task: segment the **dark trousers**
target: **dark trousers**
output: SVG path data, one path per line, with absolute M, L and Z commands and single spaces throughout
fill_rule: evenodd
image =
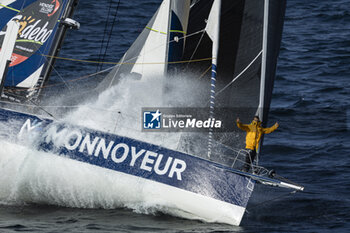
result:
M 243 171 L 248 172 L 250 169 L 254 160 L 255 160 L 256 154 L 256 150 L 252 150 L 248 149 L 248 154 L 246 156 L 245 160 L 245 164 L 243 168 Z

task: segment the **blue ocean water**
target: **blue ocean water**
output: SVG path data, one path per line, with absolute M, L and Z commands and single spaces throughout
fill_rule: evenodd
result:
M 274 169 L 282 175 L 305 186 L 305 192 L 287 195 L 274 189 L 256 188 L 240 227 L 236 227 L 219 224 L 211 224 L 181 219 L 165 215 L 144 215 L 121 209 L 106 210 L 102 209 L 77 209 L 43 205 L 7 206 L 0 206 L 0 232 L 22 231 L 37 232 L 213 232 L 350 232 L 350 226 L 350 106 L 350 6 L 347 0 L 321 1 L 312 0 L 308 1 L 288 0 L 287 10 L 269 123 L 280 122 L 280 129 L 265 138 L 263 156 L 259 159 L 262 165 Z M 80 31 L 69 31 L 60 56 L 96 60 L 99 54 L 104 32 L 104 24 L 108 11 L 109 1 L 104 0 L 100 1 L 85 0 L 80 2 L 75 18 L 82 23 Z M 160 0 L 121 1 L 115 27 L 106 56 L 106 61 L 118 61 L 143 28 L 159 5 Z M 67 80 L 76 78 L 96 71 L 96 65 L 58 61 L 52 77 L 58 81 L 62 78 Z M 118 5 L 116 0 L 112 6 Z

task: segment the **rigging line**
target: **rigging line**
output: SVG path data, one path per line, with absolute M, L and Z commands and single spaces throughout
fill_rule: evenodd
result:
M 70 89 L 68 85 L 61 75 L 60 74 L 55 68 L 48 60 L 48 56 L 49 58 L 50 56 L 44 54 L 40 51 L 40 47 L 35 48 L 37 49 L 37 50 L 40 54 L 46 61 L 45 63 L 48 63 L 53 70 L 54 72 L 55 70 L 55 72 L 62 81 L 69 91 L 70 91 Z M 36 46 L 35 44 L 34 46 Z M 48 46 L 47 44 L 46 46 Z M 54 57 L 53 55 L 52 57 Z M 30 87 L 29 89 L 31 89 Z
M 56 72 L 63 82 L 63 84 L 55 84 L 38 87 L 29 88 L 29 90 L 33 90 L 46 88 L 56 86 L 64 85 L 70 90 L 68 85 L 67 82 L 72 82 L 91 77 L 92 76 L 109 70 L 114 68 L 115 67 L 110 67 L 106 69 L 91 75 L 85 76 L 83 76 L 79 78 L 66 81 L 63 78 L 55 68 L 55 67 L 51 65 L 51 66 L 55 72 Z M 208 60 L 212 60 L 214 58 L 205 58 L 201 59 L 190 60 L 180 61 L 168 62 L 142 63 L 138 63 L 118 62 L 102 62 L 105 64 L 123 65 L 124 64 L 128 65 L 137 64 L 150 64 L 148 65 L 155 64 L 178 64 L 182 63 L 199 62 Z M 98 61 L 92 61 L 76 59 L 67 58 L 55 56 L 47 55 L 41 53 L 41 56 L 46 57 L 45 59 L 49 58 L 53 58 L 63 60 L 67 60 L 80 62 L 95 63 L 101 63 Z M 193 36 L 200 33 L 204 31 L 205 30 L 200 30 L 200 31 L 187 35 L 184 36 L 178 39 L 184 39 L 184 38 Z M 128 59 L 127 61 L 130 61 L 138 57 L 137 55 L 136 57 Z M 173 40 L 168 43 L 174 42 L 176 40 Z M 22 91 L 26 91 L 28 90 L 24 90 Z M 22 90 L 17 90 L 20 91 Z
M 116 20 L 117 17 L 120 4 L 120 0 L 118 2 L 116 11 L 114 16 L 112 25 L 110 31 L 109 35 L 105 49 L 105 50 L 104 54 L 102 58 L 102 62 L 103 62 L 106 56 L 110 41 L 113 31 Z M 103 65 L 103 63 L 100 63 L 100 69 L 102 69 Z
M 105 37 L 107 33 L 107 31 L 109 20 L 111 10 L 112 6 L 112 0 L 110 0 L 109 9 L 108 7 L 108 12 L 106 20 L 104 29 L 103 38 L 101 42 L 100 53 L 99 51 L 98 61 L 101 61 L 101 57 L 103 48 L 105 41 Z M 100 64 L 98 62 L 96 69 L 96 71 L 97 73 L 100 68 Z
M 116 65 L 118 66 L 114 66 L 116 67 L 116 71 L 115 71 L 108 87 L 109 88 L 111 87 L 114 82 L 115 78 L 116 78 L 119 71 L 121 67 L 121 65 Z M 122 58 L 121 61 L 122 62 L 124 62 L 125 56 L 127 55 L 127 51 Z
M 184 36 L 177 39 L 177 41 L 174 39 L 168 42 L 166 42 L 165 45 L 167 45 L 174 42 L 178 42 L 178 40 L 181 40 L 187 38 L 187 37 L 191 37 L 204 31 L 204 29 L 201 30 L 188 35 L 184 35 Z M 196 60 L 190 60 L 192 61 L 175 62 L 157 63 L 158 64 L 168 64 L 185 63 L 190 62 Z M 136 59 L 142 55 L 138 55 L 140 56 L 136 56 L 127 60 L 126 62 L 128 62 L 132 60 Z M 149 51 L 152 51 L 157 49 L 163 46 L 164 44 L 161 44 Z M 148 64 L 146 63 L 129 63 L 132 64 Z M 146 54 L 147 54 L 148 51 L 147 51 L 143 53 Z M 119 63 L 118 63 L 117 65 L 123 65 Z M 210 58 L 211 61 L 214 58 Z
M 196 47 L 189 60 L 192 60 L 195 54 L 196 53 L 199 46 L 201 42 L 206 31 L 204 30 L 206 29 L 201 30 L 204 32 L 202 33 L 200 39 L 197 44 Z M 187 65 L 188 67 L 188 64 Z
M 73 82 L 89 78 L 91 77 L 110 70 L 114 68 L 115 67 L 110 67 L 106 69 L 92 74 L 79 77 L 80 78 L 72 79 L 65 82 Z M 64 85 L 64 83 L 59 83 L 55 84 L 47 85 L 40 87 L 34 87 L 26 89 L 20 90 L 16 90 L 16 92 L 24 92 L 29 90 L 29 91 L 38 89 L 42 89 L 51 87 Z
M 253 59 L 247 67 L 243 70 L 229 83 L 219 91 L 216 93 L 216 97 L 217 96 L 226 89 L 232 84 L 250 68 L 255 61 L 259 58 L 263 51 L 262 49 L 257 56 Z
M 27 1 L 28 0 L 24 0 L 26 1 L 23 1 L 21 8 L 21 12 L 22 11 Z
M 205 74 L 208 73 L 209 69 L 210 71 L 212 67 L 212 65 L 210 65 L 207 70 L 202 73 L 199 77 L 198 79 L 202 79 L 200 78 L 204 77 Z M 188 62 L 188 64 L 189 64 L 189 63 Z
M 286 194 L 281 195 L 275 198 L 270 199 L 266 201 L 264 201 L 252 206 L 253 207 L 249 208 L 249 210 L 254 209 L 259 206 L 266 204 L 268 202 L 276 201 L 277 200 L 290 195 L 293 194 L 294 194 L 298 191 L 296 190 L 294 190 Z M 249 214 L 250 214 L 248 210 L 246 209 L 245 211 Z
M 34 102 L 30 99 L 27 100 L 32 103 L 32 104 L 38 108 L 39 108 L 47 114 L 56 120 L 58 119 L 52 114 L 36 103 Z M 21 105 L 25 106 L 24 104 L 16 103 L 12 103 L 16 105 Z M 10 94 L 18 97 L 23 97 L 12 93 Z M 1 101 L 0 102 L 5 103 L 10 103 L 12 102 Z M 27 107 L 31 107 L 33 106 L 27 105 Z
M 39 107 L 47 108 L 78 108 L 83 106 L 83 105 L 63 106 L 65 105 L 58 106 L 60 105 L 54 106 L 56 105 L 44 105 L 46 106 L 41 106 Z M 0 101 L 0 103 L 12 104 L 15 105 L 29 107 L 38 107 L 37 105 L 24 104 L 11 102 L 4 101 Z M 110 112 L 119 112 L 121 111 L 117 109 L 115 110 L 110 110 L 101 108 L 97 108 L 87 107 L 88 108 L 94 110 Z M 84 107 L 86 107 L 85 105 Z
M 197 59 L 191 60 L 175 61 L 171 62 L 148 62 L 144 63 L 126 62 L 102 62 L 86 60 L 75 59 L 69 58 L 59 57 L 47 55 L 41 55 L 46 57 L 53 58 L 63 60 L 74 61 L 78 62 L 95 63 L 100 63 L 116 65 L 145 65 L 164 64 L 175 64 L 182 63 L 199 62 L 204 61 L 211 60 L 213 59 L 212 57 L 206 58 Z M 131 58 L 126 61 L 130 61 L 138 57 L 139 56 L 132 58 Z M 114 68 L 113 66 L 112 68 Z
M 140 56 L 136 56 L 134 57 L 129 59 L 125 62 L 103 62 L 105 64 L 118 65 L 122 65 L 127 64 L 125 65 L 144 64 L 160 64 L 177 63 L 181 63 L 194 62 L 207 60 L 211 60 L 214 58 L 205 58 L 204 60 L 202 59 L 191 60 L 172 62 L 145 63 L 139 63 L 129 62 L 139 57 Z M 56 56 L 46 55 L 42 54 L 42 56 L 53 58 L 60 60 L 65 60 L 78 62 L 95 63 L 102 63 L 98 61 L 83 60 L 81 59 L 68 58 Z M 193 36 L 202 32 L 204 30 L 201 30 L 199 31 L 186 36 L 179 38 L 179 40 L 184 39 L 184 38 Z M 160 45 L 151 50 L 154 50 L 164 45 Z M 168 43 L 171 43 L 175 41 L 176 40 L 173 40 Z
M 56 120 L 58 120 L 54 115 L 49 112 L 39 105 L 34 102 L 30 99 L 29 100 L 30 102 L 35 105 L 50 116 Z
M 66 86 L 69 91 L 71 91 L 70 88 L 67 83 L 57 70 L 55 68 L 52 64 L 49 64 L 58 76 L 62 81 L 65 86 Z
M 0 5 L 0 6 L 8 9 L 13 11 L 20 12 L 22 11 L 19 10 L 14 8 L 1 4 Z

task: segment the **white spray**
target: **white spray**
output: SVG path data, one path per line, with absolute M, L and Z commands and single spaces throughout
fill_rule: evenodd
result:
M 145 183 L 142 179 L 121 173 L 101 168 L 44 152 L 9 142 L 1 141 L 0 158 L 0 203 L 7 205 L 29 203 L 49 204 L 69 207 L 90 208 L 111 208 L 126 207 L 142 213 L 151 213 L 158 211 L 189 218 L 197 218 L 193 216 L 189 216 L 176 209 L 173 203 L 164 203 L 155 186 Z M 165 98 L 160 83 L 154 82 L 142 82 L 125 78 L 118 85 L 107 90 L 98 96 L 94 102 L 86 103 L 67 115 L 64 120 L 72 124 L 76 124 L 141 140 L 175 149 L 178 144 L 179 136 L 173 133 L 141 133 L 141 108 L 150 106 L 169 107 L 173 104 L 185 106 L 197 106 L 205 97 L 206 93 L 197 90 L 202 86 L 197 81 L 190 81 L 184 82 L 185 78 L 179 79 L 169 84 L 169 90 Z M 199 93 L 194 99 L 192 87 Z M 172 104 L 164 102 L 164 98 L 172 100 Z M 7 125 L 6 129 L 11 130 L 11 126 Z

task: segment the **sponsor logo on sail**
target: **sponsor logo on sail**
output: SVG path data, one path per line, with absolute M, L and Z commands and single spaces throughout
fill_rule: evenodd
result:
M 35 19 L 31 19 L 31 17 L 26 18 L 26 17 L 19 16 L 20 29 L 19 29 L 17 42 L 21 42 L 21 40 L 23 40 L 22 42 L 27 42 L 36 43 L 41 45 L 45 43 L 53 32 L 53 30 L 48 30 L 47 26 L 48 26 L 49 22 L 48 21 L 44 22 L 43 23 L 41 19 L 37 20 Z
M 11 19 L 17 21 L 20 25 L 13 55 L 12 56 L 10 67 L 20 64 L 26 60 L 41 48 L 41 46 L 49 40 L 53 32 L 58 20 L 58 18 L 62 9 L 61 4 L 62 0 L 42 0 L 40 1 L 36 1 L 28 6 L 21 12 Z M 6 25 L 2 30 L 0 36 L 4 34 L 7 29 Z M 3 37 L 0 37 L 0 46 L 2 45 Z
M 42 13 L 47 14 L 49 18 L 50 17 L 56 13 L 60 7 L 60 2 L 57 0 L 53 0 L 51 4 L 46 3 L 44 2 L 40 2 L 39 6 L 41 7 L 40 11 L 38 12 Z

